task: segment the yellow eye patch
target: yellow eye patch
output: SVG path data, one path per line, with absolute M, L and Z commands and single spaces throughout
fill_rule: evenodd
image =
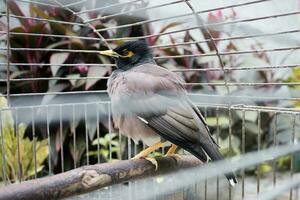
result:
M 132 51 L 127 51 L 126 50 L 125 55 L 121 56 L 125 58 L 129 58 L 135 55 L 134 54 Z

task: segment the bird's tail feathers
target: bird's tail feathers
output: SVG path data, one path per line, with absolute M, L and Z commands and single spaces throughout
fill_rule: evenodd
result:
M 216 145 L 212 144 L 203 144 L 201 145 L 205 151 L 212 161 L 219 161 L 224 159 L 224 158 L 220 152 L 218 147 Z M 230 173 L 226 173 L 225 176 L 228 180 L 231 185 L 231 186 L 235 186 L 238 182 L 235 174 L 233 173 L 235 172 L 228 172 Z

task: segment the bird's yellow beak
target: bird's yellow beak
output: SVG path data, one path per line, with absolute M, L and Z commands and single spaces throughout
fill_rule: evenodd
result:
M 111 50 L 106 50 L 104 51 L 100 51 L 100 54 L 103 55 L 113 57 L 119 57 L 121 56 L 117 53 Z

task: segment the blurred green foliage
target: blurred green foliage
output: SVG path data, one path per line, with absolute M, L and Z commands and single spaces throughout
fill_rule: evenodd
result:
M 116 159 L 120 159 L 121 155 L 120 154 L 120 146 L 117 135 L 116 133 L 108 133 L 103 136 L 103 137 L 96 139 L 92 142 L 92 145 L 95 146 L 99 145 L 100 150 L 99 151 L 90 151 L 88 155 L 97 157 L 99 153 L 100 155 L 104 160 L 105 162 L 109 161 L 110 157 L 110 153 L 113 157 L 112 158 Z
M 35 172 L 40 172 L 44 167 L 44 162 L 49 155 L 48 148 L 48 144 L 46 139 L 38 141 L 34 137 L 32 141 L 27 137 L 24 136 L 26 125 L 22 123 L 15 125 L 11 110 L 2 110 L 1 121 L 2 126 L 0 132 L 1 130 L 1 135 L 0 162 L 1 169 L 0 172 L 0 180 L 8 180 L 13 181 L 22 180 L 26 180 L 35 175 Z M 7 102 L 4 97 L 0 97 L 0 109 L 7 109 Z

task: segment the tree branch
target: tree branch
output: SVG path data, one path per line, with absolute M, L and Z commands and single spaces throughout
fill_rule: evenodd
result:
M 179 169 L 191 167 L 201 164 L 201 162 L 193 156 L 187 155 L 181 156 L 175 155 L 177 156 L 163 157 L 155 158 L 158 163 L 158 168 L 156 171 L 154 165 L 147 160 L 143 159 L 118 161 L 117 162 L 100 164 L 86 166 L 63 173 L 47 177 L 40 178 L 35 180 L 31 180 L 20 183 L 13 184 L 2 188 L 0 188 L 0 200 L 14 199 L 15 200 L 56 199 L 66 197 L 91 191 L 104 187 L 126 181 L 144 177 L 172 172 Z

